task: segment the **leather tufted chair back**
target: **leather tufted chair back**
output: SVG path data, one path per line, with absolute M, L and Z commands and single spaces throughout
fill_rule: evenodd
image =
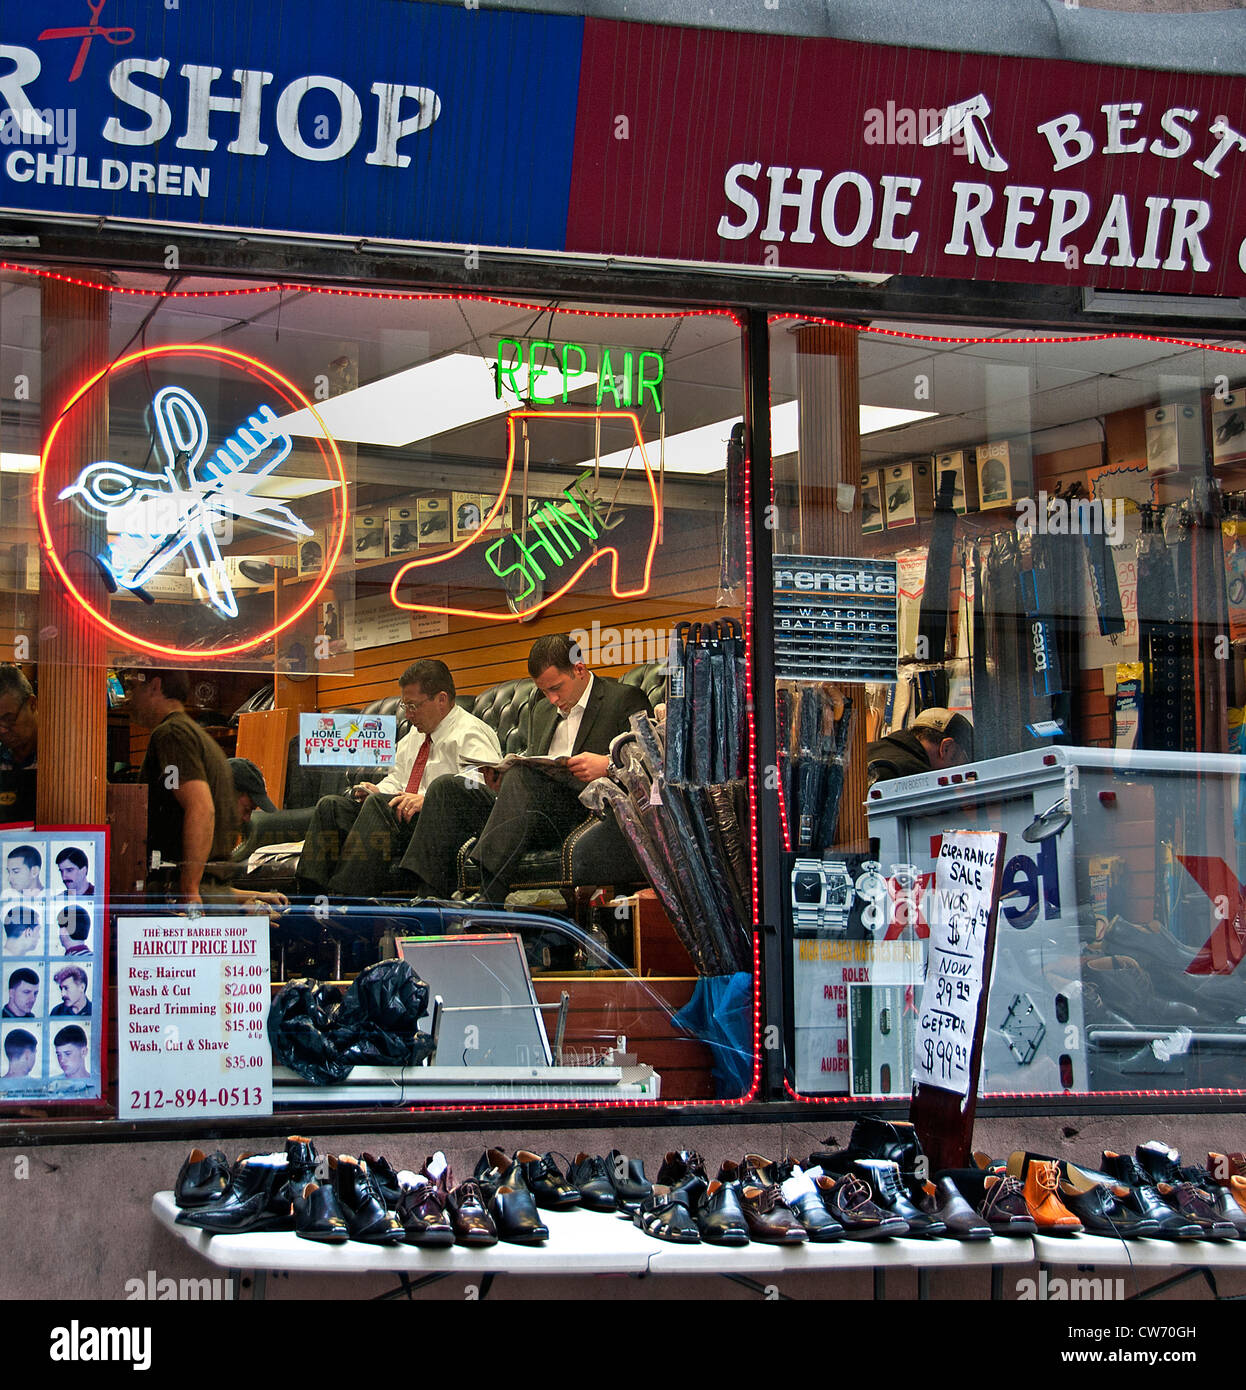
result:
M 495 730 L 504 754 L 522 751 L 527 745 L 529 733 L 529 702 L 535 689 L 534 683 L 529 677 L 503 682 L 477 695 L 471 712 Z
M 646 663 L 632 668 L 620 678 L 621 683 L 640 687 L 648 698 L 651 705 L 655 706 L 666 700 L 666 686 L 667 666 L 664 661 Z

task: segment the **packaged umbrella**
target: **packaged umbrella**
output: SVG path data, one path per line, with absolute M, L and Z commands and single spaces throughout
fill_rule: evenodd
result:
M 726 465 L 724 479 L 724 516 L 720 554 L 720 577 L 716 607 L 737 607 L 742 601 L 741 589 L 746 578 L 746 546 L 745 529 L 747 509 L 747 496 L 745 470 L 744 425 L 742 421 L 734 424 L 726 448 Z
M 706 785 L 714 781 L 714 738 L 712 654 L 709 642 L 708 625 L 699 623 L 694 626 L 692 639 L 687 648 L 690 668 L 686 681 L 686 688 L 689 698 L 687 733 L 689 744 L 685 767 L 686 780 Z
M 688 697 L 690 693 L 687 680 L 689 660 L 688 649 L 692 628 L 692 623 L 682 622 L 677 625 L 672 636 L 668 654 L 666 701 L 665 771 L 669 780 L 682 780 L 685 770 L 688 718 Z

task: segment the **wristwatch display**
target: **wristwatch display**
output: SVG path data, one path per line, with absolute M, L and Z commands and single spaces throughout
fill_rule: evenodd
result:
M 791 884 L 793 924 L 796 929 L 846 932 L 853 902 L 854 884 L 845 861 L 808 859 L 800 858 L 793 863 Z

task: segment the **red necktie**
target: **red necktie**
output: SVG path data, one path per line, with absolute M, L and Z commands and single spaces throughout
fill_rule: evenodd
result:
M 425 735 L 425 739 L 418 752 L 405 789 L 407 793 L 418 792 L 431 748 L 431 735 Z

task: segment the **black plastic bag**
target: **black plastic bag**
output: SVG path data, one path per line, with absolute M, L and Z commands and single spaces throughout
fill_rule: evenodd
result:
M 418 1029 L 418 1020 L 428 1011 L 429 989 L 405 960 L 384 960 L 364 969 L 343 995 L 338 989 L 302 980 L 291 983 L 274 998 L 269 1012 L 268 1032 L 275 1059 L 315 1084 L 328 1084 L 345 1079 L 355 1065 L 418 1065 L 434 1052 L 433 1038 Z

